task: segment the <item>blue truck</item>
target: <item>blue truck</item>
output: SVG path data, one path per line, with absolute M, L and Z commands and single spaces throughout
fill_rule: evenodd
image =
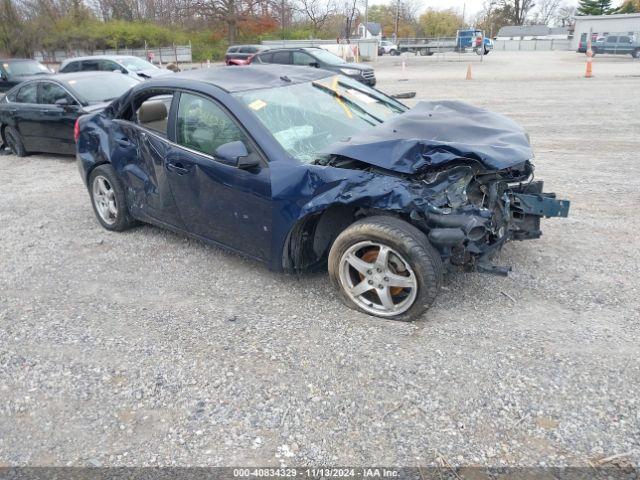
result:
M 401 39 L 398 43 L 398 53 L 408 52 L 428 56 L 435 53 L 454 52 L 459 52 L 463 53 L 468 50 L 472 50 L 479 55 L 487 55 L 493 48 L 493 41 L 489 38 L 485 37 L 483 31 L 475 29 L 462 29 L 457 31 L 456 37 L 428 38 L 413 38 Z

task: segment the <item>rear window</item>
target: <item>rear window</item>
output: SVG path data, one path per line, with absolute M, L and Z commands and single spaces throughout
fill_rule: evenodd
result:
M 256 53 L 258 50 L 258 48 L 254 46 L 245 46 L 240 49 L 240 52 L 245 53 Z
M 98 103 L 110 101 L 119 97 L 132 87 L 138 84 L 139 81 L 127 75 L 103 73 L 81 78 L 73 79 L 68 81 L 69 86 L 82 98 L 90 103 Z

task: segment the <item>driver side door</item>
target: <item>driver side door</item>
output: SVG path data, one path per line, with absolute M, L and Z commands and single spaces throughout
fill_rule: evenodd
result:
M 272 213 L 270 171 L 267 163 L 255 144 L 228 110 L 210 97 L 188 92 L 182 92 L 177 102 L 174 147 L 168 152 L 167 161 L 168 178 L 179 210 L 188 231 L 257 259 L 265 260 L 269 258 L 271 245 Z M 219 146 L 235 141 L 242 141 L 251 157 L 260 161 L 252 167 L 244 169 L 224 161 L 215 155 Z

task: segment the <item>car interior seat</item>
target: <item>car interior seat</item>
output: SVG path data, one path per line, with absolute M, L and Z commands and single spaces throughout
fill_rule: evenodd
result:
M 163 135 L 167 135 L 168 117 L 168 112 L 166 104 L 160 100 L 152 100 L 143 103 L 137 112 L 138 122 L 145 127 L 163 134 Z

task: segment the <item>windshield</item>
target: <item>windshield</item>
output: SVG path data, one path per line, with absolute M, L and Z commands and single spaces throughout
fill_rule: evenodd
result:
M 243 101 L 288 153 L 304 163 L 313 162 L 320 157 L 319 153 L 331 144 L 340 140 L 346 139 L 368 128 L 374 127 L 394 116 L 407 110 L 404 105 L 356 81 L 340 75 L 336 75 L 315 81 L 283 87 L 248 91 L 233 94 Z
M 153 69 L 157 69 L 157 67 L 145 60 L 135 57 L 127 57 L 118 60 L 126 69 L 134 72 Z
M 319 48 L 307 51 L 310 53 L 323 63 L 330 65 L 343 65 L 347 63 L 347 62 L 338 56 L 324 49 Z
M 3 64 L 4 69 L 10 74 L 14 76 L 47 75 L 53 73 L 46 67 L 39 62 L 35 61 L 29 61 L 7 62 Z
M 121 96 L 130 88 L 139 83 L 139 81 L 129 76 L 118 74 L 112 74 L 98 74 L 94 76 L 74 79 L 68 81 L 69 86 L 84 100 L 90 103 L 100 103 L 110 101 Z

